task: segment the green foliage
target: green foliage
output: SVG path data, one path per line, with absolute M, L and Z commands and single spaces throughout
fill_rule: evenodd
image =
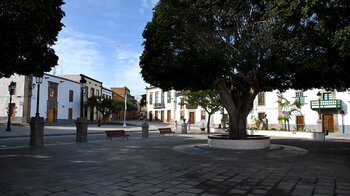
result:
M 262 121 L 254 116 L 253 114 L 250 119 L 252 120 L 253 124 L 253 126 L 254 124 L 256 128 L 259 129 L 262 123 Z
M 184 100 L 186 101 L 189 106 L 198 105 L 206 111 L 208 115 L 207 128 L 208 134 L 210 130 L 210 120 L 211 115 L 220 110 L 223 106 L 222 102 L 218 93 L 214 90 L 209 90 L 191 91 L 187 90 L 182 92 L 181 95 L 184 96 Z
M 1 28 L 0 35 L 0 46 L 1 50 L 0 55 L 0 77 L 8 77 L 16 73 L 25 75 L 32 74 L 40 76 L 45 72 L 50 71 L 52 67 L 56 66 L 58 58 L 51 47 L 57 39 L 58 32 L 62 29 L 63 25 L 61 21 L 65 13 L 61 10 L 61 6 L 65 3 L 61 0 L 3 0 L 0 3 L 0 24 Z
M 95 96 L 91 96 L 93 97 L 89 97 L 85 103 L 85 107 L 88 107 L 95 108 L 99 111 L 100 111 L 103 116 L 103 121 L 105 122 L 106 117 L 112 114 L 113 113 L 124 109 L 124 102 L 116 101 L 112 99 L 106 99 L 101 97 Z
M 146 94 L 143 94 L 140 102 L 140 106 L 142 107 L 147 105 L 146 100 Z

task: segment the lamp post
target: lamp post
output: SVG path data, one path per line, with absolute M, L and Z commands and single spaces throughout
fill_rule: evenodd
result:
M 43 79 L 43 77 L 36 77 L 37 89 L 37 100 L 36 115 L 34 116 L 39 117 L 39 107 L 40 91 L 40 84 L 42 83 Z
M 80 104 L 81 103 L 80 111 L 80 115 L 81 119 L 83 117 L 84 101 L 84 93 L 86 86 L 86 81 L 84 77 L 82 77 L 80 81 L 81 91 L 81 100 Z
M 98 112 L 97 110 L 98 114 L 98 127 L 101 127 L 101 121 L 100 114 L 99 110 L 103 101 L 103 98 L 101 97 L 99 97 L 97 101 L 98 101 Z
M 81 99 L 80 104 L 81 102 L 80 112 L 80 116 L 75 123 L 76 123 L 76 142 L 87 142 L 87 121 L 83 114 L 84 108 L 84 92 L 86 85 L 86 81 L 84 77 L 82 77 L 80 81 L 81 89 Z
M 15 87 L 15 83 L 12 81 L 8 87 L 9 92 L 10 96 L 8 113 L 8 119 L 6 131 L 11 131 L 11 119 L 12 103 L 12 97 L 13 91 Z
M 128 126 L 126 124 L 126 117 L 127 103 L 127 94 L 125 91 L 125 103 L 124 116 L 124 122 L 123 127 L 124 127 Z
M 323 95 L 319 92 L 317 93 L 318 101 L 318 107 L 319 105 L 318 110 L 319 117 L 317 121 L 318 130 L 319 132 L 323 132 L 322 126 L 321 111 L 321 95 Z
M 43 140 L 44 122 L 44 118 L 39 116 L 39 109 L 40 91 L 40 85 L 43 81 L 43 77 L 41 76 L 34 76 L 36 77 L 37 91 L 37 100 L 36 113 L 35 117 L 32 117 L 30 123 L 30 146 L 34 146 L 38 147 L 43 145 Z

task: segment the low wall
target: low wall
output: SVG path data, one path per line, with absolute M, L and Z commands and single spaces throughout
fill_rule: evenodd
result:
M 250 135 L 257 135 L 276 136 L 284 137 L 297 138 L 302 138 L 318 140 L 324 140 L 325 138 L 325 137 L 324 133 L 318 132 L 302 132 L 284 131 L 277 131 L 259 130 L 247 130 L 247 134 Z

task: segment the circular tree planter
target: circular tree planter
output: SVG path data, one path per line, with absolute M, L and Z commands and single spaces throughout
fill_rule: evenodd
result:
M 208 138 L 208 145 L 209 147 L 218 148 L 228 149 L 241 150 L 252 150 L 269 148 L 270 146 L 270 137 L 258 135 L 254 135 L 248 136 L 245 138 L 230 138 L 229 135 L 209 135 Z

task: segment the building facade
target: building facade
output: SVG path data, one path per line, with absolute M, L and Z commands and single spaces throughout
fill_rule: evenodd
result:
M 269 129 L 288 129 L 288 123 L 283 122 L 278 117 L 289 112 L 291 108 L 283 107 L 279 104 L 282 96 L 292 104 L 296 101 L 300 104 L 300 111 L 291 112 L 289 120 L 289 130 L 318 131 L 318 126 L 317 122 L 319 118 L 322 120 L 322 130 L 325 131 L 350 134 L 350 117 L 348 110 L 350 99 L 350 92 L 327 91 L 320 89 L 315 89 L 306 91 L 292 90 L 293 89 L 282 92 L 276 90 L 269 92 L 262 92 L 258 94 L 254 101 L 252 109 L 247 118 L 247 124 L 248 128 L 256 126 L 253 119 L 259 119 L 262 123 L 259 128 L 267 124 Z M 147 111 L 147 119 L 151 121 L 174 122 L 175 120 L 180 121 L 184 119 L 189 120 L 191 124 L 200 125 L 207 122 L 207 115 L 204 109 L 198 106 L 189 106 L 185 104 L 184 99 L 179 93 L 174 90 L 164 92 L 159 87 L 150 87 L 146 89 Z M 218 127 L 219 124 L 224 124 L 228 123 L 228 113 L 224 110 L 212 115 L 211 126 Z M 320 92 L 320 101 L 318 98 L 318 92 Z
M 44 118 L 45 122 L 52 123 L 63 121 L 75 120 L 80 115 L 80 83 L 64 78 L 48 74 L 44 74 L 42 82 L 40 85 L 39 104 L 38 111 L 40 116 Z M 16 86 L 12 96 L 11 117 L 11 123 L 24 124 L 29 122 L 31 117 L 35 117 L 37 110 L 37 102 L 38 98 L 37 94 L 39 85 L 36 82 L 36 77 L 28 76 L 15 75 L 14 75 L 9 78 L 4 78 L 0 79 L 0 91 L 3 96 L 1 96 L 0 111 L 0 117 L 1 123 L 5 123 L 7 119 L 9 100 L 9 96 L 4 95 L 9 94 L 7 87 L 9 87 L 7 83 L 14 82 Z
M 179 91 L 172 90 L 168 91 L 164 91 L 157 87 L 150 87 L 146 89 L 147 119 L 151 121 L 157 121 L 174 123 L 175 119 L 178 123 L 184 121 L 182 120 L 190 121 L 191 124 L 195 124 L 201 126 L 206 124 L 208 120 L 208 116 L 205 110 L 198 106 L 192 106 L 186 105 L 183 96 L 181 96 Z M 222 123 L 223 116 L 221 112 L 217 112 L 211 116 L 211 126 L 217 126 Z
M 76 120 L 76 118 L 80 116 L 80 95 L 81 91 L 80 87 L 80 83 L 78 82 L 61 77 L 47 74 L 44 74 L 42 84 L 40 84 L 39 105 L 39 112 L 40 116 L 44 118 L 46 122 L 51 123 Z M 36 112 L 36 106 L 38 97 L 37 94 L 37 89 L 39 85 L 36 82 L 35 77 L 33 77 L 33 83 L 31 105 L 31 116 L 35 116 Z

